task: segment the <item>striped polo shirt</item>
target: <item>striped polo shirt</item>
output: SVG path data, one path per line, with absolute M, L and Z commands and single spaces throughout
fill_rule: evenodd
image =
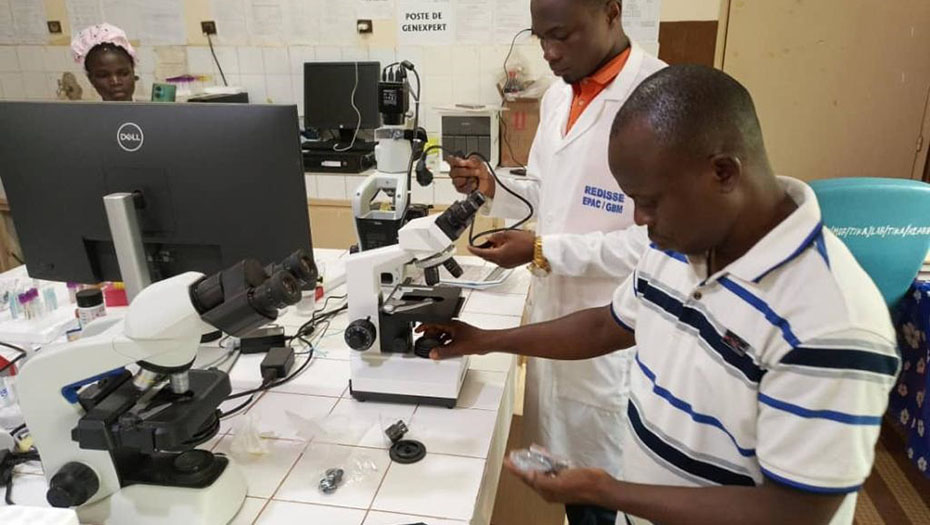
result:
M 888 310 L 878 290 L 842 242 L 823 226 L 819 207 L 811 188 L 798 180 L 780 177 L 779 182 L 799 207 L 738 260 L 708 278 L 706 259 L 650 247 L 634 272 L 616 292 L 611 308 L 616 321 L 636 335 L 635 363 L 632 368 L 629 421 L 624 432 L 624 472 L 626 481 L 681 486 L 756 485 L 773 481 L 802 491 L 848 495 L 831 523 L 852 524 L 856 493 L 870 472 L 882 416 L 900 364 Z

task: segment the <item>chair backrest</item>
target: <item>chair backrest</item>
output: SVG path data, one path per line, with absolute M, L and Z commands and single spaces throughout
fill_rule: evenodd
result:
M 912 180 L 877 178 L 840 178 L 814 181 L 810 183 L 817 196 L 824 222 L 846 245 L 875 283 L 890 307 L 904 295 L 918 273 L 930 247 L 930 184 Z

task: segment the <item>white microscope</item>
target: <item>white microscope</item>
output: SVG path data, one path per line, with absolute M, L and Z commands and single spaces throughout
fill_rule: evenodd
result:
M 246 496 L 246 479 L 228 458 L 195 448 L 215 436 L 220 426 L 217 408 L 232 391 L 227 373 L 214 369 L 191 369 L 202 335 L 218 329 L 237 336 L 276 319 L 279 308 L 299 302 L 302 283 L 317 279 L 312 260 L 298 251 L 268 273 L 256 260 L 246 260 L 210 277 L 192 271 L 149 285 L 134 298 L 124 319 L 100 319 L 88 327 L 82 340 L 46 347 L 27 360 L 16 381 L 23 415 L 38 448 L 49 485 L 47 499 L 54 507 L 75 507 L 82 522 L 125 525 L 186 524 L 226 524 L 235 516 Z
M 412 127 L 408 126 L 410 88 L 407 79 L 408 71 L 418 75 L 411 62 L 405 61 L 385 68 L 378 86 L 378 103 L 383 125 L 375 131 L 376 146 L 375 151 L 377 170 L 366 178 L 356 189 L 352 199 L 353 214 L 359 251 L 364 251 L 397 244 L 399 229 L 408 222 L 428 214 L 427 205 L 410 203 L 412 165 L 422 153 L 423 144 L 427 141 L 426 131 L 418 127 L 419 113 L 419 94 L 415 96 L 416 105 Z M 386 284 L 397 283 L 403 278 L 397 272 L 381 276 Z M 433 181 L 431 176 L 426 180 L 418 176 L 418 182 L 424 187 Z M 383 194 L 388 200 L 382 203 L 374 200 Z
M 487 199 L 476 190 L 464 200 L 455 203 L 441 214 L 414 219 L 400 229 L 397 244 L 350 255 L 346 261 L 349 324 L 345 332 L 345 340 L 352 350 L 350 390 L 354 398 L 364 401 L 408 402 L 455 407 L 467 367 L 467 358 L 461 357 L 437 361 L 429 359 L 429 351 L 441 342 L 425 336 L 413 341 L 413 329 L 416 323 L 431 322 L 447 322 L 459 314 L 463 303 L 460 287 L 438 285 L 440 265 L 457 277 L 462 276 L 462 269 L 452 257 L 454 242 L 468 226 Z M 400 283 L 392 287 L 382 288 L 381 274 L 394 272 L 411 263 L 424 270 L 426 285 Z

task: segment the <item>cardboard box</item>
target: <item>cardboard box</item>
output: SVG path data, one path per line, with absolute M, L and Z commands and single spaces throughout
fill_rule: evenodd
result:
M 528 161 L 529 153 L 540 121 L 540 98 L 516 98 L 512 100 L 504 100 L 500 131 L 500 166 L 515 167 L 525 166 Z

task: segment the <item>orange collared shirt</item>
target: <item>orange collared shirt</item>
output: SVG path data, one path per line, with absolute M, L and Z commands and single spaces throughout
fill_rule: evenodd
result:
M 593 74 L 572 85 L 573 95 L 572 104 L 566 130 L 567 134 L 587 107 L 619 74 L 627 61 L 631 51 L 631 47 L 627 47 L 627 49 L 619 54 Z

